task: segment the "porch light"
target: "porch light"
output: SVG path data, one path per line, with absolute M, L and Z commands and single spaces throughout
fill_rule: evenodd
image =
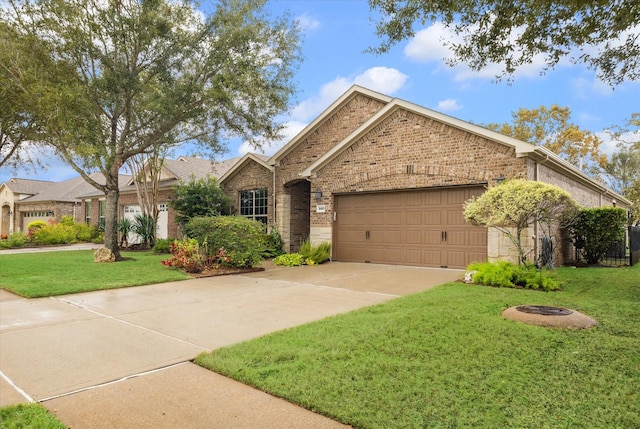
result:
M 505 176 L 502 174 L 501 173 L 499 177 L 498 175 L 498 177 L 494 179 L 497 184 L 498 184 L 502 183 L 505 179 Z
M 314 195 L 316 199 L 321 199 L 323 195 L 323 192 L 320 190 L 314 192 Z
M 54 212 L 53 210 L 49 210 L 47 213 L 48 216 L 54 216 Z

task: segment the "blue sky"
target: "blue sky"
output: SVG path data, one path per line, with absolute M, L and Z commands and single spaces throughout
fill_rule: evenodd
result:
M 318 115 L 332 102 L 352 85 L 356 84 L 436 110 L 461 119 L 479 124 L 510 121 L 512 111 L 554 104 L 571 107 L 573 121 L 583 129 L 599 132 L 613 125 L 623 125 L 633 112 L 640 112 L 640 82 L 626 82 L 613 89 L 596 79 L 594 72 L 565 60 L 555 69 L 541 75 L 542 63 L 537 63 L 516 72 L 513 83 L 495 82 L 493 78 L 500 65 L 493 65 L 488 71 L 474 72 L 463 66 L 451 68 L 442 61 L 448 54 L 440 40 L 452 38 L 443 27 L 437 24 L 421 29 L 414 39 L 397 45 L 386 55 L 376 55 L 364 52 L 369 47 L 378 43 L 367 0 L 272 0 L 269 6 L 275 16 L 287 10 L 298 19 L 304 31 L 302 50 L 303 60 L 295 78 L 298 91 L 291 114 L 282 120 L 287 124 L 286 136 L 284 140 L 264 149 L 265 153 L 272 154 Z M 0 183 L 14 176 L 33 179 L 59 181 L 78 175 L 49 154 L 43 153 L 42 157 L 47 159 L 49 169 L 34 173 L 1 168 Z M 228 158 L 255 150 L 239 141 L 229 142 L 229 151 L 220 158 Z M 607 142 L 601 147 L 608 154 L 614 149 L 614 145 Z

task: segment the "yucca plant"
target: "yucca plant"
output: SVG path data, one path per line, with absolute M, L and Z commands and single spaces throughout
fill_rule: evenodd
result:
M 129 247 L 128 238 L 129 233 L 132 231 L 132 223 L 130 219 L 124 216 L 118 223 L 118 232 L 121 234 L 119 246 L 122 247 Z
M 143 246 L 146 248 L 151 248 L 155 244 L 156 232 L 156 220 L 151 216 L 147 214 L 139 214 L 136 215 L 132 224 L 132 232 L 140 236 L 143 242 Z

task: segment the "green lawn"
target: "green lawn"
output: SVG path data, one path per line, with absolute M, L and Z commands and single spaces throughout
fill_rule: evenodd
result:
M 31 298 L 66 294 L 166 282 L 191 278 L 182 271 L 165 267 L 160 262 L 169 256 L 165 254 L 156 255 L 150 252 L 122 252 L 122 256 L 128 260 L 114 263 L 94 263 L 92 250 L 80 250 L 78 251 L 68 251 L 10 254 L 0 254 L 0 287 L 25 297 Z
M 452 283 L 418 294 L 282 332 L 199 356 L 196 363 L 358 428 L 456 428 L 463 427 L 504 428 L 640 428 L 640 265 L 633 268 L 560 268 L 557 276 L 566 282 L 561 292 L 542 292 L 484 287 Z M 499 314 L 504 308 L 521 304 L 558 305 L 578 310 L 598 320 L 599 326 L 588 330 L 564 330 L 538 327 L 503 319 Z
M 0 408 L 0 429 L 25 429 L 29 428 L 46 429 L 63 429 L 67 428 L 44 408 L 38 404 L 18 404 L 20 405 L 10 406 Z

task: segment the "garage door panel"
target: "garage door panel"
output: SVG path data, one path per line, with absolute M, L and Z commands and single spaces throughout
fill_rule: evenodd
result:
M 462 214 L 464 202 L 472 196 L 482 194 L 484 188 L 475 188 L 447 188 L 413 191 L 402 191 L 387 193 L 336 196 L 335 204 L 337 215 L 334 231 L 335 249 L 334 256 L 335 260 L 352 261 L 368 261 L 372 262 L 458 268 L 463 268 L 472 261 L 486 261 L 487 239 L 486 228 L 473 226 L 465 222 Z
M 393 211 L 385 213 L 384 220 L 384 225 L 388 225 L 397 226 L 402 225 L 405 217 L 402 211 L 397 210 L 393 210 Z
M 396 230 L 390 230 L 384 231 L 383 235 L 384 233 L 383 243 L 388 244 L 400 244 L 407 240 L 404 239 L 405 235 L 402 230 L 398 229 Z
M 422 229 L 407 229 L 406 232 L 406 243 L 409 245 L 421 244 L 423 241 L 422 236 L 423 232 Z
M 446 241 L 449 246 L 458 246 L 466 244 L 467 234 L 463 231 L 456 231 L 448 230 L 446 233 Z
M 421 211 L 410 210 L 405 212 L 405 219 L 406 225 L 421 225 L 424 223 L 423 218 L 423 212 Z
M 467 241 L 470 246 L 476 246 L 486 248 L 487 244 L 487 235 L 486 231 L 469 231 Z
M 442 225 L 442 215 L 441 211 L 425 211 L 423 214 L 424 224 L 423 222 L 424 225 L 433 226 L 438 226 L 438 227 Z
M 456 267 L 463 267 L 467 265 L 467 260 L 466 253 L 462 250 L 458 251 L 446 250 L 446 260 L 442 262 L 441 266 Z
M 441 266 L 441 258 L 442 258 L 440 250 L 433 249 L 429 250 L 423 250 L 423 264 L 429 266 Z
M 423 233 L 423 237 L 422 244 L 426 245 L 435 246 L 440 246 L 442 242 L 442 231 L 438 230 L 425 230 Z
M 438 207 L 442 206 L 442 196 L 440 192 L 436 191 L 432 192 L 425 192 L 421 193 L 423 204 L 423 206 L 429 207 L 430 206 L 434 206 Z

